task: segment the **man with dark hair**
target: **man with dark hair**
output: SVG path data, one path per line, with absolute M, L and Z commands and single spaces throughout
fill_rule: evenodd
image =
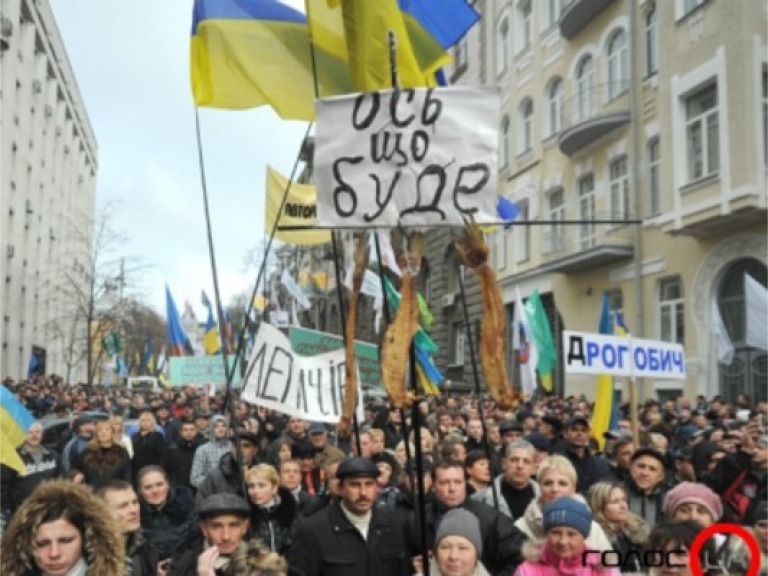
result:
M 574 416 L 569 421 L 564 434 L 567 447 L 563 454 L 573 465 L 578 474 L 577 489 L 579 493 L 585 494 L 591 485 L 612 476 L 611 469 L 606 459 L 595 457 L 590 451 L 589 445 L 590 437 L 590 426 L 586 417 Z
M 187 419 L 181 422 L 178 439 L 166 447 L 162 459 L 163 468 L 167 471 L 171 486 L 186 486 L 195 491 L 195 487 L 190 482 L 190 476 L 195 453 L 198 447 L 204 443 L 204 439 L 199 435 L 193 419 Z
M 337 574 L 365 574 L 373 576 L 398 576 L 409 573 L 410 567 L 401 527 L 395 524 L 392 513 L 382 507 L 376 507 L 378 467 L 368 459 L 356 457 L 344 459 L 335 473 L 340 484 L 341 498 L 333 501 L 299 526 L 296 542 L 289 553 L 289 563 L 297 572 L 306 576 L 333 576 Z
M 248 468 L 258 463 L 258 452 L 259 440 L 257 436 L 244 429 L 239 429 L 236 436 L 239 440 L 239 452 L 233 438 L 230 453 L 222 455 L 216 468 L 209 472 L 199 486 L 196 498 L 197 505 L 201 506 L 206 498 L 214 494 L 225 493 L 225 492 L 238 495 L 244 498 L 248 496 L 243 491 L 243 471 Z M 241 458 L 241 463 L 237 460 Z
M 75 419 L 72 425 L 74 435 L 71 440 L 67 443 L 62 452 L 62 466 L 64 473 L 70 472 L 79 458 L 80 454 L 84 451 L 94 432 L 94 421 L 90 416 L 83 414 Z
M 150 576 L 155 574 L 150 558 L 149 548 L 143 535 L 140 523 L 140 507 L 138 497 L 131 484 L 127 481 L 116 479 L 108 482 L 97 490 L 96 494 L 105 501 L 117 522 L 124 537 L 126 556 L 126 575 L 131 576 Z
M 491 574 L 506 576 L 513 574 L 517 566 L 522 562 L 521 548 L 526 536 L 515 527 L 511 518 L 504 516 L 491 507 L 467 497 L 463 463 L 449 460 L 437 463 L 432 471 L 433 483 L 433 492 L 425 504 L 427 544 L 429 549 L 434 548 L 436 532 L 446 512 L 455 508 L 464 508 L 476 516 L 480 525 L 483 547 L 481 562 Z M 420 521 L 417 508 L 409 517 L 406 527 L 406 540 L 412 556 L 420 554 Z

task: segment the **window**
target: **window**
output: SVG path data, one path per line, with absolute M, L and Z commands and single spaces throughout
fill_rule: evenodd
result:
M 704 3 L 704 0 L 683 0 L 683 13 L 686 14 L 692 11 Z
M 465 349 L 466 331 L 463 323 L 455 323 L 453 326 L 453 365 L 463 365 L 465 362 L 464 355 L 465 357 Z
M 650 140 L 647 146 L 648 187 L 648 216 L 655 216 L 661 213 L 660 202 L 660 175 L 659 171 L 660 153 L 660 145 L 658 137 Z
M 519 113 L 520 119 L 520 132 L 518 140 L 518 154 L 524 154 L 532 149 L 533 133 L 533 103 L 530 98 L 526 98 L 521 104 Z
M 629 74 L 628 71 L 628 61 L 627 38 L 626 34 L 623 30 L 619 30 L 613 35 L 608 47 L 608 68 L 609 90 L 609 97 L 614 98 L 627 90 Z
M 520 211 L 517 220 L 523 224 L 512 229 L 517 233 L 517 238 L 515 239 L 516 261 L 518 263 L 527 261 L 530 257 L 530 226 L 526 224 L 529 219 L 529 207 L 527 203 L 520 202 L 519 205 Z
M 506 250 L 507 243 L 506 230 L 502 227 L 493 234 L 494 238 L 493 242 L 495 250 L 494 249 L 495 255 L 496 269 L 505 269 L 507 257 Z
M 717 173 L 719 169 L 719 136 L 717 90 L 717 84 L 712 84 L 690 97 L 686 101 L 686 127 L 688 174 L 689 182 Z
M 457 72 L 462 69 L 468 65 L 468 40 L 466 35 L 454 46 L 454 68 Z
M 590 248 L 594 245 L 595 237 L 595 227 L 594 223 L 595 215 L 595 205 L 594 176 L 591 174 L 581 178 L 578 183 L 579 197 L 579 217 L 582 222 L 580 226 L 580 241 L 582 250 Z
M 502 123 L 502 127 L 501 132 L 502 136 L 501 149 L 501 157 L 500 166 L 502 170 L 509 165 L 510 149 L 511 144 L 510 141 L 510 121 L 508 116 L 504 116 Z
M 561 78 L 556 78 L 551 81 L 548 91 L 548 135 L 553 135 L 558 133 L 562 128 L 563 102 L 563 86 Z
M 764 162 L 767 167 L 768 165 L 768 70 L 764 69 L 762 73 L 762 108 L 763 130 L 763 142 Z
M 629 198 L 629 180 L 627 166 L 627 156 L 611 161 L 609 169 L 610 175 L 610 195 L 611 219 L 625 220 L 628 216 Z
M 626 320 L 623 319 L 623 294 L 620 288 L 607 291 L 611 321 L 614 330 L 614 334 L 623 335 L 619 327 L 619 317 L 626 328 Z
M 510 39 L 509 30 L 509 21 L 507 17 L 504 17 L 499 24 L 498 32 L 497 53 L 497 75 L 502 75 L 507 71 L 509 63 L 508 61 L 510 49 L 509 43 Z
M 551 222 L 549 225 L 548 236 L 546 244 L 546 248 L 547 252 L 555 252 L 562 251 L 565 247 L 564 227 L 561 223 L 565 218 L 565 207 L 564 192 L 562 188 L 551 192 L 548 197 L 548 218 Z
M 546 0 L 544 19 L 544 31 L 554 26 L 559 22 L 560 14 L 562 7 L 562 0 Z
M 591 56 L 585 56 L 579 64 L 577 71 L 577 121 L 585 120 L 591 117 L 593 113 L 594 81 L 594 73 L 593 60 Z
M 657 25 L 656 11 L 653 9 L 647 13 L 645 20 L 646 59 L 646 72 L 649 76 L 656 73 L 658 64 Z
M 684 344 L 684 303 L 681 282 L 679 277 L 675 277 L 661 280 L 659 284 L 659 315 L 660 339 L 664 341 L 675 342 L 680 344 Z
M 532 4 L 531 0 L 527 0 L 519 5 L 520 21 L 519 39 L 520 39 L 519 51 L 523 51 L 529 48 L 531 44 L 532 24 Z

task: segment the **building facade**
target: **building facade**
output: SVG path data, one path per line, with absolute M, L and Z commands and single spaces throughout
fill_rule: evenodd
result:
M 764 2 L 728 2 L 724 0 L 572 0 L 483 0 L 475 4 L 484 17 L 456 49 L 452 83 L 498 85 L 502 91 L 499 192 L 521 207 L 518 224 L 491 237 L 495 265 L 511 320 L 518 290 L 524 299 L 536 288 L 541 293 L 557 342 L 563 329 L 597 333 L 603 292 L 609 293 L 613 311 L 622 310 L 628 328 L 634 336 L 682 343 L 686 356 L 686 381 L 644 379 L 639 383 L 642 396 L 721 394 L 732 401 L 739 392 L 765 400 L 768 383 L 767 352 L 745 346 L 744 274 L 767 285 L 766 182 L 768 159 L 768 5 Z M 450 277 L 430 299 L 433 306 L 446 309 L 434 330 L 447 334 L 442 343 L 457 366 L 465 358 L 463 326 L 452 311 L 453 290 Z M 730 365 L 718 363 L 711 302 L 715 301 L 736 350 Z M 555 380 L 558 393 L 593 395 L 594 379 L 564 375 L 561 358 Z
M 0 253 L 4 280 L 0 286 L 3 322 L 0 326 L 0 375 L 15 378 L 26 378 L 32 346 L 45 351 L 46 372 L 59 374 L 75 381 L 85 378 L 87 361 L 83 347 L 87 327 L 63 295 L 62 285 L 87 278 L 84 268 L 89 261 L 96 192 L 97 144 L 50 6 L 46 0 L 0 0 L 0 67 L 2 71 L 0 102 Z

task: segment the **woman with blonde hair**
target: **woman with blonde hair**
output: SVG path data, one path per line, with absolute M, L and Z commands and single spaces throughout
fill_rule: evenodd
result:
M 251 533 L 262 540 L 269 549 L 280 554 L 286 554 L 294 542 L 299 514 L 298 504 L 292 493 L 287 489 L 281 486 L 279 474 L 273 466 L 266 464 L 259 464 L 248 469 L 244 477 L 251 509 L 250 520 Z
M 109 420 L 109 422 L 112 427 L 114 437 L 127 451 L 131 460 L 133 457 L 133 445 L 130 437 L 126 432 L 124 426 L 124 421 L 122 417 L 114 414 Z
M 620 558 L 630 558 L 629 551 L 643 550 L 650 531 L 649 527 L 640 516 L 630 511 L 626 492 L 622 485 L 611 482 L 596 482 L 589 490 L 587 499 L 594 516 L 594 520 L 602 527 L 612 546 L 619 554 Z M 626 567 L 621 571 L 640 571 L 644 568 L 638 564 L 631 567 Z
M 0 572 L 5 576 L 123 576 L 125 572 L 125 555 L 123 538 L 113 516 L 105 503 L 96 497 L 89 488 L 66 480 L 53 480 L 42 484 L 22 503 L 3 534 L 1 549 Z
M 74 468 L 82 472 L 86 483 L 96 490 L 106 485 L 112 480 L 120 479 L 128 482 L 132 480 L 130 458 L 126 449 L 114 439 L 112 426 L 109 421 L 101 421 L 96 423 L 93 437 L 88 443 L 85 450 L 80 454 L 75 464 Z
M 576 493 L 577 473 L 571 462 L 563 456 L 553 455 L 543 460 L 537 471 L 537 479 L 540 489 L 539 497 L 531 501 L 522 517 L 518 518 L 514 525 L 524 532 L 534 544 L 541 545 L 546 537 L 543 522 L 543 515 L 542 511 L 544 507 L 562 496 L 570 496 L 586 504 L 584 498 Z M 591 529 L 588 533 L 585 543 L 589 549 L 601 551 L 612 550 L 611 544 L 605 533 L 598 523 L 592 520 Z

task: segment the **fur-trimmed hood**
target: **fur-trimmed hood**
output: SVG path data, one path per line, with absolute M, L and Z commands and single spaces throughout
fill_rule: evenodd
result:
M 629 511 L 627 524 L 622 532 L 632 543 L 639 544 L 643 544 L 647 539 L 650 532 L 650 528 L 646 522 L 638 515 Z M 607 537 L 613 541 L 621 535 L 607 522 L 599 522 Z
M 276 553 L 271 551 L 261 543 L 258 539 L 253 539 L 247 546 L 243 544 L 238 548 L 232 556 L 230 562 L 225 571 L 225 576 L 249 576 L 253 574 L 280 574 L 287 573 L 287 563 L 283 557 Z
M 31 555 L 34 537 L 41 522 L 51 508 L 63 504 L 84 517 L 83 544 L 83 556 L 87 564 L 86 576 L 125 576 L 125 562 L 124 539 L 106 504 L 93 495 L 88 487 L 65 480 L 54 480 L 41 484 L 24 502 L 15 513 L 2 538 L 2 558 L 0 562 L 0 572 L 5 576 L 32 576 L 40 574 Z

